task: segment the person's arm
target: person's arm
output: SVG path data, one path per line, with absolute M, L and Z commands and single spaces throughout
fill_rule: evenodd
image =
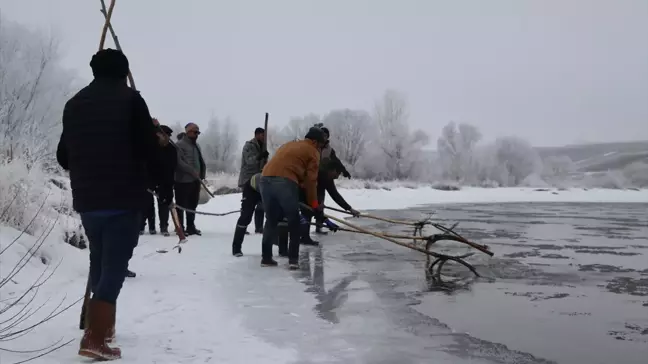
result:
M 199 178 L 198 172 L 190 165 L 186 161 L 186 157 L 185 150 L 179 142 L 176 146 L 177 160 L 176 158 L 177 164 L 177 168 L 183 172 L 195 177 L 195 178 Z
M 161 149 L 158 143 L 158 138 L 156 134 L 157 129 L 154 124 L 147 105 L 145 101 L 137 91 L 133 100 L 133 121 L 134 144 L 136 153 L 145 161 L 151 182 L 156 185 L 160 184 L 163 178 L 162 157 Z
M 63 128 L 59 142 L 57 148 L 56 155 L 57 161 L 62 168 L 67 171 L 69 170 L 69 162 L 67 150 L 65 142 L 65 121 L 67 118 L 67 103 L 64 108 L 63 115 Z
M 60 140 L 57 147 L 56 155 L 57 161 L 62 168 L 67 171 L 69 170 L 69 163 L 68 158 L 67 149 L 65 145 L 65 140 L 64 133 L 62 133 L 61 136 Z
M 259 158 L 258 158 L 260 155 L 256 149 L 255 146 L 249 143 L 245 143 L 245 144 L 242 150 L 242 159 L 244 160 L 245 164 L 247 164 L 251 165 L 256 164 L 259 162 Z
M 304 182 L 304 187 L 306 194 L 307 204 L 316 209 L 319 205 L 317 197 L 317 183 L 320 159 L 320 154 L 316 149 L 312 148 L 312 150 L 308 152 L 310 154 L 307 161 L 305 181 Z
M 331 149 L 331 151 L 330 155 L 331 159 L 337 161 L 342 167 L 343 168 L 342 175 L 347 178 L 351 178 L 351 176 L 350 174 L 344 165 L 339 158 L 338 158 L 334 149 Z
M 337 189 L 334 180 L 329 180 L 327 184 L 326 185 L 326 190 L 330 196 L 334 201 L 336 203 L 343 209 L 347 211 L 353 210 L 352 209 L 352 208 L 345 200 L 341 195 Z

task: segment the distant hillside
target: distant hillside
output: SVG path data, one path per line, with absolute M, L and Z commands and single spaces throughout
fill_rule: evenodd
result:
M 604 143 L 576 145 L 570 145 L 562 147 L 538 147 L 537 149 L 541 157 L 558 156 L 566 156 L 576 163 L 580 171 L 587 172 L 594 172 L 621 169 L 631 163 L 638 161 L 644 161 L 648 163 L 648 141 L 638 141 L 636 142 L 626 142 Z

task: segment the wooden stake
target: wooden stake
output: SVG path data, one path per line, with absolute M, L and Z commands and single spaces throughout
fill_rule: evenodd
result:
M 99 46 L 99 51 L 105 48 L 104 47 L 104 46 L 107 33 L 109 25 L 110 25 L 112 15 L 115 5 L 116 0 L 111 0 L 111 3 L 107 12 L 107 13 L 104 25 L 102 31 Z

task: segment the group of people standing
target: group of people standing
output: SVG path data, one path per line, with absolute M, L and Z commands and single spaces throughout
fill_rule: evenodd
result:
M 254 138 L 244 144 L 238 184 L 242 189 L 241 213 L 236 225 L 232 245 L 232 254 L 237 257 L 243 256 L 242 246 L 247 228 L 252 220 L 252 215 L 260 202 L 267 218 L 263 229 L 261 266 L 267 267 L 279 265 L 273 258 L 273 245 L 278 245 L 280 257 L 288 257 L 288 265 L 291 270 L 299 269 L 298 257 L 300 244 L 317 246 L 319 243 L 310 237 L 310 226 L 314 216 L 316 220 L 316 233 L 325 234 L 321 227 L 325 224 L 332 230 L 338 229 L 336 225 L 324 218 L 323 211 L 323 203 L 327 192 L 339 206 L 356 216 L 360 214 L 348 204 L 337 190 L 334 181 L 341 175 L 351 178 L 349 173 L 336 155 L 329 141 L 330 133 L 328 129 L 322 126 L 315 126 L 310 128 L 303 140 L 292 141 L 281 146 L 270 160 L 265 144 L 265 129 L 256 128 Z
M 206 166 L 197 140 L 201 129 L 194 123 L 188 123 L 175 144 L 171 140 L 173 130 L 153 119 L 140 93 L 126 85 L 130 62 L 120 50 L 106 49 L 95 53 L 90 63 L 94 80 L 67 101 L 62 115 L 63 128 L 56 154 L 59 164 L 70 176 L 74 209 L 79 213 L 89 243 L 90 257 L 89 284 L 92 295 L 87 306 L 86 323 L 78 354 L 92 359 L 111 360 L 121 358 L 121 350 L 110 345 L 115 336 L 116 302 L 126 277 L 136 275 L 128 270 L 129 261 L 147 222 L 150 234 L 156 234 L 153 193 L 158 196 L 158 213 L 160 232 L 169 236 L 169 207 L 173 200 L 187 211 L 178 210 L 179 225 L 186 235 L 201 235 L 195 224 L 195 213 L 206 172 Z M 312 127 L 302 140 L 289 142 L 281 146 L 271 159 L 265 147 L 265 130 L 257 127 L 254 138 L 244 144 L 239 181 L 243 196 L 240 215 L 235 230 L 231 253 L 242 257 L 242 243 L 254 215 L 256 233 L 263 233 L 261 266 L 278 266 L 273 257 L 273 245 L 279 245 L 279 256 L 288 257 L 289 269 L 298 269 L 299 244 L 318 245 L 310 237 L 310 224 L 314 216 L 320 233 L 322 223 L 334 230 L 338 228 L 323 216 L 323 203 L 326 190 L 338 205 L 354 214 L 359 215 L 337 192 L 334 181 L 339 175 L 350 176 L 328 143 L 329 133 L 325 127 Z

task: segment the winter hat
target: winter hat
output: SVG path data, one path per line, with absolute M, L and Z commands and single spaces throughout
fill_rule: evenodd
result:
M 127 58 L 121 51 L 113 49 L 105 49 L 97 52 L 92 58 L 90 64 L 95 78 L 124 79 L 129 75 L 129 63 Z
M 320 143 L 324 143 L 325 141 L 324 133 L 323 132 L 320 128 L 316 127 L 311 127 L 305 136 L 305 139 L 308 139 L 316 141 Z
M 168 135 L 169 136 L 171 136 L 173 132 L 171 128 L 166 125 L 161 125 L 160 127 L 164 133 Z

